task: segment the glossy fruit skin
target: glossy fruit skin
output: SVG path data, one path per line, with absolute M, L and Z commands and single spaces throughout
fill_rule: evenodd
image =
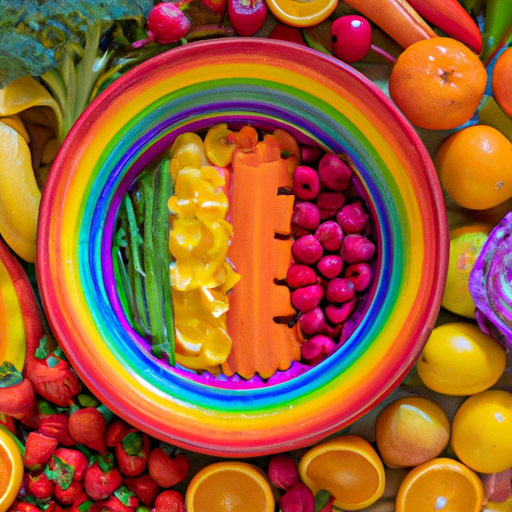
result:
M 267 7 L 264 0 L 228 0 L 228 15 L 230 23 L 238 36 L 248 37 L 251 36 L 261 28 L 265 21 L 267 13 Z
M 475 54 L 463 44 L 453 39 L 440 37 L 417 41 L 401 53 L 392 69 L 389 84 L 390 97 L 412 124 L 418 127 L 433 130 L 446 130 L 455 128 L 467 122 L 476 111 L 485 90 L 487 79 L 486 69 Z
M 484 391 L 496 383 L 505 369 L 506 359 L 504 348 L 473 324 L 458 322 L 436 326 L 429 338 L 417 363 L 417 371 L 424 384 L 431 389 L 440 393 L 456 396 L 465 396 Z
M 434 402 L 425 398 L 412 396 L 399 399 L 388 405 L 380 414 L 376 423 L 376 441 L 381 456 L 388 467 L 402 467 L 417 466 L 435 458 L 444 450 L 448 443 L 450 435 L 450 423 L 444 411 Z
M 489 126 L 481 125 L 475 125 L 463 129 L 448 137 L 441 145 L 434 159 L 435 166 L 444 189 L 458 205 L 474 210 L 481 210 L 493 207 L 512 197 L 512 144 L 501 132 Z
M 512 48 L 506 48 L 499 56 L 495 63 L 491 79 L 491 86 L 494 98 L 507 115 L 512 116 Z
M 331 44 L 334 55 L 341 60 L 347 63 L 351 63 L 356 62 L 364 58 L 371 46 L 372 34 L 370 23 L 363 17 L 356 15 L 348 15 L 337 18 L 331 25 Z
M 469 277 L 475 262 L 493 226 L 481 224 L 473 227 L 469 226 L 460 228 L 450 232 L 450 248 L 447 278 L 444 292 L 442 300 L 442 306 L 446 309 L 456 314 L 469 318 L 475 318 L 475 303 L 469 291 Z
M 188 33 L 191 25 L 190 21 L 182 11 L 174 4 L 163 2 L 155 6 L 150 13 L 148 17 L 148 22 L 149 36 L 152 41 L 156 41 L 161 44 L 170 44 L 178 41 Z
M 512 466 L 512 394 L 499 390 L 488 390 L 469 397 L 462 405 L 455 415 L 452 426 L 452 435 L 451 444 L 458 458 L 469 467 L 476 471 L 483 473 L 492 473 L 504 471 Z

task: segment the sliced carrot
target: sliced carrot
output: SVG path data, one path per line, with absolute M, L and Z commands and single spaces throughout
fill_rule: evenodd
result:
M 285 160 L 288 171 L 292 176 L 297 166 L 301 165 L 301 154 L 299 146 L 294 137 L 286 131 L 281 129 L 276 129 L 272 135 L 278 142 L 281 150 L 281 154 Z
M 278 195 L 279 187 L 292 187 L 292 179 L 288 173 L 276 139 L 267 135 L 263 142 L 258 143 L 254 151 L 250 153 L 237 152 L 233 164 L 233 186 L 231 206 L 231 222 L 233 226 L 233 237 L 228 255 L 242 278 L 233 289 L 229 299 L 230 308 L 227 315 L 227 327 L 233 343 L 231 353 L 222 370 L 228 375 L 236 373 L 247 379 L 257 373 L 263 378 L 269 378 L 278 370 L 287 370 L 292 362 L 300 358 L 300 346 L 296 330 L 275 322 L 274 317 L 295 315 L 295 311 L 291 304 L 288 287 L 276 285 L 276 280 L 284 279 L 289 265 L 292 260 L 291 250 L 292 240 L 275 239 L 275 232 L 285 236 L 290 235 L 291 216 L 293 207 L 293 197 Z

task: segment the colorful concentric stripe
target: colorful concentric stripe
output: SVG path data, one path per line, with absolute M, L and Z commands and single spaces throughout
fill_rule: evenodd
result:
M 355 420 L 395 388 L 415 361 L 433 325 L 439 306 L 446 272 L 447 230 L 442 195 L 430 158 L 413 129 L 378 89 L 353 69 L 330 57 L 292 45 L 266 39 L 240 39 L 188 44 L 150 60 L 118 80 L 90 106 L 71 131 L 54 164 L 42 201 L 38 248 L 38 269 L 45 308 L 56 336 L 84 382 L 113 411 L 154 436 L 186 448 L 219 455 L 252 456 L 309 445 Z M 221 121 L 285 128 L 301 141 L 317 143 L 325 149 L 348 154 L 359 171 L 360 186 L 371 207 L 379 240 L 378 270 L 371 303 L 351 339 L 329 359 L 305 373 L 273 385 L 254 385 L 214 382 L 167 367 L 150 355 L 146 343 L 130 327 L 122 313 L 113 279 L 110 251 L 115 217 L 121 198 L 142 168 L 184 131 L 199 130 Z

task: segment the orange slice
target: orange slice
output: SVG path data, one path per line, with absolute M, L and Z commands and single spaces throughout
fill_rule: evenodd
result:
M 430 512 L 434 511 L 451 512 L 480 512 L 484 499 L 484 491 L 483 484 L 478 475 L 460 462 L 446 458 L 437 458 L 414 468 L 406 476 L 399 489 L 396 501 L 396 512 Z
M 8 510 L 11 505 L 14 501 L 21 487 L 24 471 L 22 455 L 16 443 L 10 434 L 5 430 L 0 428 L 0 512 L 4 512 Z
M 191 480 L 186 492 L 186 511 L 191 512 L 274 512 L 275 502 L 271 486 L 265 474 L 257 467 L 248 463 L 242 462 L 227 461 L 210 464 L 198 472 Z
M 268 0 L 267 4 L 272 14 L 281 22 L 294 27 L 308 27 L 316 25 L 327 19 L 337 6 L 339 0 Z
M 322 489 L 328 491 L 336 498 L 333 505 L 346 510 L 359 510 L 372 504 L 380 498 L 384 491 L 385 481 L 384 466 L 378 455 L 370 443 L 361 437 L 353 435 L 348 435 L 334 438 L 316 445 L 303 456 L 299 464 L 299 473 L 303 482 L 310 488 L 315 496 Z

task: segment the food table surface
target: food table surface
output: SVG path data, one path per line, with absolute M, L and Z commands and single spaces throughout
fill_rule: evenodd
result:
M 80 130 L 86 135 L 88 123 L 104 123 L 100 120 L 102 105 L 74 125 L 89 101 L 79 103 L 71 115 L 67 90 L 72 75 L 79 91 L 81 82 L 91 81 L 92 98 L 110 85 L 113 92 L 120 83 L 129 88 L 142 78 L 115 80 L 140 63 L 147 75 L 152 71 L 149 62 L 163 62 L 164 57 L 157 55 L 202 40 L 197 46 L 240 37 L 293 41 L 313 49 L 303 50 L 313 60 L 307 64 L 314 68 L 315 51 L 319 62 L 342 55 L 333 36 L 333 22 L 359 13 L 371 20 L 372 46 L 364 57 L 349 65 L 368 79 L 393 103 L 399 97 L 390 93 L 390 78 L 397 73 L 396 60 L 405 50 L 397 43 L 398 37 L 379 17 L 373 18 L 357 1 L 328 6 L 321 18 L 301 24 L 295 19 L 295 29 L 279 22 L 290 22 L 287 4 L 268 2 L 269 11 L 258 21 L 252 10 L 240 27 L 235 2 L 229 1 L 229 17 L 224 17 L 221 4 L 194 1 L 179 5 L 190 21 L 176 40 L 159 43 L 156 27 L 146 40 L 148 27 L 144 17 L 105 33 L 100 41 L 100 25 L 88 33 L 89 52 L 98 43 L 97 67 L 111 39 L 124 51 L 107 64 L 106 69 L 94 74 L 84 66 L 88 51 L 77 50 L 82 65 L 66 75 L 66 66 L 58 67 L 59 78 L 47 53 L 42 64 L 27 56 L 25 66 L 18 66 L 24 57 L 10 42 L 6 56 L 0 58 L 4 88 L 0 93 L 0 124 L 5 148 L 22 138 L 29 152 L 3 155 L 4 179 L 30 183 L 18 196 L 0 193 L 0 355 L 5 363 L 0 381 L 0 510 L 41 512 L 53 508 L 83 511 L 100 507 L 115 511 L 232 510 L 227 503 L 249 497 L 240 507 L 253 506 L 255 511 L 421 510 L 415 506 L 435 498 L 436 510 L 511 510 L 512 447 L 505 439 L 494 464 L 482 464 L 484 457 L 494 459 L 485 436 L 494 436 L 500 443 L 509 431 L 512 419 L 507 283 L 503 284 L 502 309 L 483 309 L 476 320 L 472 299 L 469 314 L 459 309 L 470 296 L 468 278 L 474 264 L 481 283 L 485 276 L 494 285 L 499 276 L 507 274 L 507 248 L 497 263 L 487 258 L 485 265 L 477 258 L 487 239 L 492 242 L 483 247 L 494 257 L 508 228 L 506 215 L 512 208 L 512 200 L 505 195 L 487 208 L 454 200 L 447 190 L 451 178 L 441 179 L 444 215 L 450 232 L 447 291 L 440 306 L 441 292 L 438 290 L 434 327 L 437 334 L 430 337 L 422 332 L 416 354 L 422 354 L 417 366 L 408 363 L 405 379 L 376 399 L 369 410 L 314 443 L 283 443 L 283 447 L 248 449 L 234 458 L 227 449 L 223 457 L 213 449 L 195 450 L 180 439 L 173 445 L 171 436 L 146 427 L 150 437 L 135 427 L 147 424 L 137 418 L 137 406 L 133 412 L 112 414 L 102 401 L 110 404 L 109 385 L 102 384 L 107 391 L 96 392 L 94 380 L 81 373 L 88 364 L 76 358 L 59 323 L 68 313 L 52 312 L 47 292 L 40 285 L 65 288 L 45 266 L 56 265 L 47 254 L 56 234 L 49 218 L 59 215 L 56 208 L 59 187 L 72 157 L 64 153 L 87 151 L 79 146 Z M 444 164 L 438 155 L 451 135 L 462 134 L 471 127 L 488 125 L 509 139 L 512 135 L 511 119 L 495 101 L 489 80 L 500 51 L 492 59 L 488 54 L 485 95 L 482 89 L 476 113 L 473 109 L 464 122 L 440 129 L 413 128 L 440 173 Z M 484 14 L 499 12 L 498 2 L 459 2 L 467 8 L 488 42 Z M 445 365 L 453 377 L 443 382 L 427 365 L 437 358 L 441 368 Z M 49 242 L 30 240 L 43 191 L 38 237 L 43 233 Z M 508 164 L 498 161 L 504 167 L 496 191 L 508 186 Z M 493 302 L 478 286 L 471 290 L 474 300 Z M 117 18 L 131 18 L 133 14 L 121 1 Z M 68 452 L 85 459 L 82 478 L 78 463 Z M 28 199 L 26 213 L 20 213 L 19 196 Z M 498 423 L 508 430 L 496 430 L 489 415 L 499 416 Z M 448 491 L 435 474 L 443 474 L 452 489 Z M 30 234 L 23 242 L 12 235 L 26 230 Z M 240 496 L 230 487 L 235 482 L 245 489 Z M 449 346 L 450 340 L 463 339 L 462 348 Z M 297 137 L 301 149 L 313 139 Z M 251 23 L 260 23 L 250 35 L 244 32 Z M 230 133 L 239 134 L 241 125 L 229 125 Z M 75 363 L 78 376 L 69 368 L 67 356 Z M 398 407 L 416 411 L 418 416 L 408 416 Z M 501 51 L 508 44 L 508 30 L 504 32 Z M 417 489 L 432 489 L 431 496 L 425 497 Z M 23 83 L 24 75 L 36 77 L 33 83 Z M 94 480 L 105 479 L 101 493 Z M 142 1 L 139 7 L 146 17 L 149 11 Z M 45 320 L 42 323 L 38 311 L 44 305 Z M 454 186 L 465 187 L 463 174 Z M 117 95 L 128 102 L 129 90 Z M 126 467 L 140 462 L 140 471 Z M 110 11 L 103 20 L 117 19 Z M 347 36 L 355 49 L 354 33 Z M 62 31 L 60 38 L 76 36 Z M 52 167 L 57 149 L 65 141 Z M 62 113 L 52 118 L 48 110 Z M 468 359 L 458 359 L 465 349 Z M 481 434 L 471 430 L 478 423 Z M 459 273 L 466 276 L 461 287 Z M 403 107 L 407 127 L 407 105 Z M 205 132 L 206 123 L 196 125 Z M 23 33 L 12 25 L 18 37 Z M 470 418 L 476 409 L 478 420 Z M 470 435 L 463 428 L 470 423 Z M 315 15 L 325 6 L 316 6 Z M 384 2 L 397 9 L 395 2 Z M 255 1 L 249 6 L 257 12 Z M 464 150 L 455 157 L 462 160 Z M 451 27 L 444 28 L 444 38 Z

